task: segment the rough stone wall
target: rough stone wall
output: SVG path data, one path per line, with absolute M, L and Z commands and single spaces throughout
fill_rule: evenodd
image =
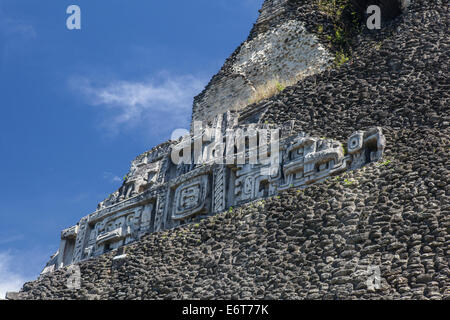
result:
M 266 299 L 398 299 L 449 298 L 448 233 L 449 214 L 448 177 L 438 163 L 430 169 L 442 174 L 431 179 L 415 161 L 419 155 L 432 159 L 434 147 L 448 156 L 448 136 L 437 130 L 433 131 L 436 141 L 426 139 L 429 132 L 420 130 L 414 134 L 404 132 L 399 135 L 393 131 L 387 138 L 394 144 L 402 147 L 389 149 L 387 155 L 394 158 L 404 152 L 407 158 L 386 164 L 372 164 L 359 171 L 353 171 L 332 181 L 316 185 L 303 191 L 290 190 L 264 202 L 256 202 L 207 220 L 181 228 L 147 236 L 141 242 L 128 246 L 123 259 L 113 261 L 114 252 L 80 264 L 82 280 L 80 290 L 69 290 L 66 283 L 70 273 L 64 268 L 35 282 L 27 283 L 19 295 L 21 299 Z M 370 269 L 374 267 L 380 269 L 380 287 L 369 290 Z M 440 142 L 439 139 L 447 139 L 447 152 Z M 405 146 L 404 141 L 415 140 L 414 146 Z
M 288 0 L 268 0 L 263 3 L 262 7 L 259 11 L 260 14 L 256 22 L 256 25 L 260 25 L 269 22 L 280 15 L 284 13 L 285 13 Z
M 352 4 L 358 9 L 362 12 L 366 11 L 368 6 L 372 5 L 376 5 L 380 7 L 381 11 L 381 18 L 386 21 L 390 20 L 398 15 L 403 11 L 407 9 L 411 2 L 411 0 L 351 0 Z
M 449 22 L 448 5 L 437 1 L 417 1 L 412 3 L 409 10 L 379 32 L 366 32 L 359 36 L 356 42 L 353 59 L 337 69 L 329 69 L 319 74 L 308 77 L 296 85 L 285 89 L 282 93 L 251 107 L 241 114 L 239 121 L 243 123 L 257 121 L 264 123 L 281 123 L 294 119 L 296 127 L 316 135 L 337 138 L 344 137 L 353 131 L 374 125 L 399 130 L 415 130 L 415 128 L 424 127 L 448 130 L 450 124 L 448 85 L 448 55 L 450 42 L 444 31 Z
M 342 50 L 334 42 L 336 35 L 336 21 L 320 10 L 319 1 L 287 0 L 266 0 L 261 8 L 259 17 L 253 27 L 247 40 L 240 45 L 226 61 L 221 69 L 211 80 L 202 93 L 194 98 L 192 120 L 202 120 L 211 121 L 216 115 L 221 114 L 229 110 L 243 110 L 253 101 L 253 96 L 272 82 L 293 84 L 311 75 L 320 73 L 331 65 L 335 56 L 335 50 Z M 388 22 L 403 12 L 410 5 L 410 0 L 399 0 L 387 1 L 383 0 L 369 1 L 349 1 L 340 2 L 347 6 L 345 15 L 349 16 L 352 10 L 358 11 L 361 17 L 365 17 L 368 3 L 380 5 L 384 23 Z M 318 32 L 319 27 L 324 31 Z

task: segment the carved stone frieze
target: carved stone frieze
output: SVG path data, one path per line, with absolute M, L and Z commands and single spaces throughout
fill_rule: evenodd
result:
M 292 121 L 286 124 L 273 134 L 269 125 L 260 124 L 236 125 L 237 113 L 227 112 L 214 120 L 215 128 L 202 130 L 200 135 L 163 144 L 140 156 L 133 162 L 121 188 L 100 204 L 95 212 L 81 219 L 77 225 L 62 231 L 60 248 L 47 264 L 43 272 L 50 272 L 63 266 L 91 258 L 138 240 L 146 234 L 178 226 L 247 202 L 276 195 L 280 191 L 292 187 L 303 188 L 346 170 L 359 168 L 370 162 L 381 160 L 386 141 L 379 127 L 353 133 L 345 143 L 329 139 L 313 137 L 294 131 Z M 191 153 L 197 141 L 202 141 L 199 160 L 194 157 L 180 164 L 173 163 L 171 153 L 186 147 Z M 240 134 L 246 138 L 239 141 Z

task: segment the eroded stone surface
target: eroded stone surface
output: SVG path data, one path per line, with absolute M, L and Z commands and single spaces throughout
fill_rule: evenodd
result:
M 320 43 L 315 35 L 307 31 L 303 22 L 296 20 L 288 20 L 274 28 L 262 33 L 243 43 L 224 68 L 211 82 L 203 92 L 194 99 L 193 120 L 201 120 L 211 123 L 215 116 L 230 110 L 240 110 L 249 104 L 249 100 L 256 91 L 265 86 L 271 81 L 275 80 L 281 83 L 288 82 L 295 82 L 307 76 L 324 70 L 330 63 L 333 57 L 324 46 Z

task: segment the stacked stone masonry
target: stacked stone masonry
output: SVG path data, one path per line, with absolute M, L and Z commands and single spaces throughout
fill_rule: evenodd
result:
M 126 210 L 135 197 L 139 203 L 136 208 L 149 206 L 141 196 L 153 189 L 153 206 L 149 224 L 153 233 L 143 235 L 140 240 L 75 264 L 81 269 L 81 289 L 74 290 L 67 287 L 70 271 L 68 266 L 42 275 L 39 280 L 25 284 L 21 292 L 8 295 L 10 299 L 450 299 L 449 237 L 450 215 L 450 114 L 448 110 L 450 99 L 448 81 L 450 41 L 446 33 L 450 19 L 448 2 L 413 0 L 406 11 L 390 20 L 378 31 L 364 31 L 354 39 L 352 59 L 338 69 L 332 68 L 309 76 L 275 96 L 239 111 L 239 116 L 212 117 L 214 125 L 247 127 L 252 124 L 285 127 L 280 140 L 293 136 L 287 149 L 295 152 L 295 139 L 314 137 L 316 143 L 330 141 L 348 143 L 355 132 L 365 140 L 370 136 L 371 128 L 381 128 L 386 141 L 382 162 L 371 163 L 358 170 L 345 170 L 306 188 L 294 179 L 287 182 L 284 171 L 295 173 L 295 162 L 281 158 L 282 173 L 274 196 L 247 202 L 245 192 L 230 197 L 231 174 L 245 183 L 245 176 L 262 172 L 223 166 L 204 166 L 202 174 L 195 176 L 200 168 L 174 168 L 165 157 L 150 156 L 158 149 L 161 155 L 169 153 L 175 142 L 168 142 L 139 157 L 132 166 L 137 185 L 126 180 L 122 188 L 99 206 L 98 211 L 113 215 Z M 291 20 L 301 21 L 311 35 L 321 24 L 326 31 L 331 25 L 329 18 L 317 10 L 317 1 L 265 1 L 266 10 L 251 32 L 250 40 Z M 185 212 L 165 205 L 180 187 L 179 198 L 191 199 L 196 193 L 180 190 L 186 180 L 201 183 L 198 177 L 207 173 L 211 212 L 176 221 L 166 220 L 169 216 L 181 217 Z M 206 92 L 228 74 L 234 59 L 234 54 L 207 87 Z M 137 164 L 145 162 L 143 172 L 151 170 L 149 165 L 161 161 L 153 173 L 139 183 Z M 63 237 L 74 245 L 81 232 L 77 226 L 64 231 Z M 379 271 L 379 286 L 372 286 L 368 280 L 375 269 Z M 62 257 L 57 256 L 48 265 L 55 270 Z M 348 166 L 357 165 L 349 148 L 345 156 L 352 159 Z M 165 180 L 167 169 L 178 179 Z M 64 265 L 71 264 L 70 244 Z M 270 183 L 263 183 L 262 191 L 270 193 Z M 392 3 L 379 0 L 381 6 Z M 322 45 L 327 43 L 316 33 Z M 250 193 L 253 197 L 258 188 L 253 188 Z

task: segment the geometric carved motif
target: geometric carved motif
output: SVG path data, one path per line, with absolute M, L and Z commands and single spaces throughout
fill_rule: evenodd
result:
M 197 177 L 190 181 L 184 183 L 177 187 L 174 198 L 175 204 L 173 208 L 172 219 L 175 220 L 181 220 L 186 219 L 195 215 L 205 209 L 206 205 L 206 198 L 208 187 L 208 180 L 209 180 L 207 175 L 204 175 Z
M 225 170 L 224 166 L 216 166 L 214 169 L 214 193 L 213 197 L 214 213 L 218 213 L 223 211 L 225 210 L 226 200 L 225 195 L 226 189 Z
M 301 136 L 295 138 L 284 154 L 284 167 L 285 185 L 280 189 L 303 186 L 316 182 L 336 172 L 346 168 L 346 164 L 344 156 L 344 150 L 338 142 L 327 139 L 323 140 L 317 138 Z
M 274 169 L 273 165 L 246 164 L 236 166 L 234 187 L 235 203 L 238 204 L 250 201 L 256 199 L 274 195 L 281 175 L 278 166 Z

